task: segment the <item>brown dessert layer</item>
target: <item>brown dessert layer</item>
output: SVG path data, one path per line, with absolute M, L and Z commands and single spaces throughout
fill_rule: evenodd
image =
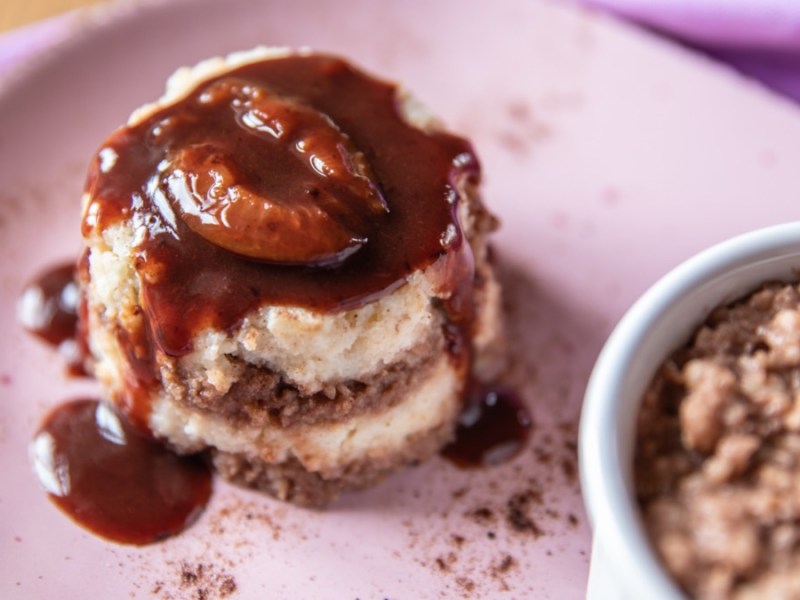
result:
M 279 499 L 303 506 L 314 507 L 324 506 L 342 492 L 362 489 L 375 484 L 399 468 L 424 461 L 432 456 L 445 444 L 452 439 L 455 423 L 447 423 L 433 430 L 413 435 L 401 452 L 390 454 L 386 453 L 359 460 L 342 466 L 336 472 L 324 473 L 309 471 L 296 459 L 290 459 L 282 463 L 274 464 L 255 457 L 218 452 L 214 453 L 213 462 L 216 469 L 225 479 L 242 486 L 259 490 Z
M 284 380 L 280 374 L 268 368 L 246 363 L 240 359 L 231 359 L 240 369 L 239 377 L 230 390 L 222 395 L 202 379 L 182 368 L 178 362 L 172 361 L 161 365 L 165 373 L 165 390 L 169 397 L 187 407 L 220 415 L 230 422 L 250 426 L 287 428 L 302 425 L 341 421 L 369 412 L 392 406 L 403 400 L 414 381 L 427 375 L 444 349 L 444 337 L 439 336 L 422 343 L 407 353 L 404 360 L 369 374 L 361 379 L 332 383 L 319 393 L 304 394 L 294 385 Z

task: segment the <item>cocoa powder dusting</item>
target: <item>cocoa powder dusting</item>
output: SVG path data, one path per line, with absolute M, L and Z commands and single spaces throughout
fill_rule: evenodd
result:
M 234 577 L 214 564 L 206 563 L 190 563 L 183 560 L 180 564 L 180 589 L 191 598 L 198 600 L 211 600 L 217 598 L 227 598 L 236 592 L 238 587 Z
M 493 512 L 490 508 L 486 507 L 481 507 L 467 512 L 465 515 L 468 518 L 479 524 L 485 524 L 493 522 L 495 520 L 495 516 Z
M 500 574 L 505 573 L 512 569 L 517 563 L 513 556 L 506 554 L 501 560 L 500 562 L 493 570 L 494 573 L 498 573 Z
M 514 531 L 528 533 L 538 538 L 545 533 L 530 515 L 530 508 L 532 504 L 541 504 L 542 500 L 541 493 L 533 489 L 528 489 L 524 491 L 517 493 L 510 497 L 506 504 L 506 508 L 505 517 L 507 523 Z
M 577 516 L 570 512 L 567 516 L 567 520 L 570 526 L 575 527 L 577 527 L 579 523 L 579 520 Z
M 469 592 L 473 592 L 475 588 L 475 584 L 473 580 L 467 577 L 457 577 L 456 582 L 460 588 L 464 591 Z

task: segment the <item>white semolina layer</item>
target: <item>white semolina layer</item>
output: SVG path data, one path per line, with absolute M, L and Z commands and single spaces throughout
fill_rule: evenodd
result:
M 318 313 L 297 307 L 263 306 L 245 317 L 235 332 L 204 330 L 192 341 L 193 352 L 177 359 L 181 370 L 222 396 L 237 382 L 245 366 L 267 369 L 306 396 L 325 391 L 340 383 L 380 377 L 392 365 L 403 364 L 410 353 L 418 353 L 442 338 L 443 316 L 437 301 L 444 299 L 440 277 L 447 269 L 438 263 L 414 274 L 380 299 L 355 309 L 337 313 Z M 308 470 L 330 478 L 348 464 L 373 459 L 385 465 L 393 455 L 402 456 L 409 442 L 431 431 L 452 430 L 466 381 L 465 367 L 440 349 L 413 378 L 401 402 L 339 420 L 283 427 L 230 422 L 221 415 L 188 406 L 162 388 L 153 393 L 149 425 L 154 433 L 184 452 L 210 448 L 275 464 L 295 458 Z M 89 281 L 85 290 L 89 304 L 89 343 L 95 360 L 94 373 L 112 397 L 123 397 L 132 380 L 127 361 L 114 333 L 116 324 L 132 331 L 141 326 L 140 276 L 133 266 L 136 247 L 145 232 L 145 224 L 130 220 L 89 235 Z M 470 237 L 477 268 L 484 280 L 476 296 L 477 315 L 473 336 L 476 377 L 485 380 L 497 375 L 501 327 L 500 288 L 487 261 L 484 234 L 472 235 L 475 217 L 468 190 L 463 190 L 459 213 L 465 232 Z M 261 48 L 207 61 L 192 68 L 179 69 L 169 80 L 164 97 L 135 111 L 128 123 L 135 124 L 160 108 L 185 96 L 197 83 L 249 62 L 286 55 L 288 50 Z M 438 128 L 437 122 L 419 102 L 402 92 L 401 103 L 407 120 L 422 129 Z M 165 362 L 171 359 L 156 357 L 167 381 Z

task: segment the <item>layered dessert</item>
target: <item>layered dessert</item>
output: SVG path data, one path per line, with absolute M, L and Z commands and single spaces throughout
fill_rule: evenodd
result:
M 635 464 L 636 489 L 649 535 L 666 568 L 691 597 L 708 600 L 800 597 L 800 366 L 800 285 L 770 282 L 739 302 L 717 308 L 684 348 L 677 350 L 662 366 L 645 394 L 639 418 Z
M 470 143 L 446 132 L 428 110 L 396 85 L 377 80 L 334 56 L 262 48 L 182 68 L 169 79 L 164 97 L 140 109 L 103 143 L 90 165 L 83 210 L 84 254 L 78 269 L 90 355 L 89 367 L 126 420 L 183 453 L 208 450 L 218 471 L 228 479 L 298 504 L 322 505 L 344 489 L 366 487 L 398 467 L 426 459 L 450 440 L 469 382 L 493 379 L 501 364 L 500 291 L 488 255 L 487 236 L 497 225 L 478 198 L 479 165 Z

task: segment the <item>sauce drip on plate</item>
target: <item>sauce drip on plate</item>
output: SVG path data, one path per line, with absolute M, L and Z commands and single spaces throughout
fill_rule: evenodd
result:
M 510 459 L 523 447 L 529 436 L 533 425 L 532 418 L 519 397 L 511 390 L 499 387 L 477 388 L 468 402 L 459 418 L 455 440 L 441 451 L 442 456 L 457 466 L 466 468 L 496 465 Z
M 84 359 L 88 352 L 86 345 L 83 326 L 79 321 L 79 312 L 84 308 L 76 279 L 76 266 L 74 262 L 69 262 L 50 267 L 35 278 L 24 288 L 17 305 L 18 320 L 25 329 L 45 342 L 58 348 L 59 353 L 66 362 L 68 373 L 72 375 L 86 375 L 83 366 Z
M 151 543 L 180 532 L 197 519 L 208 501 L 212 489 L 210 468 L 204 460 L 195 456 L 180 456 L 136 432 L 106 404 L 84 399 L 59 405 L 47 417 L 33 440 L 30 450 L 35 472 L 54 503 L 79 524 L 103 537 L 120 543 L 141 545 Z
M 75 338 L 79 297 L 79 292 L 75 277 L 75 263 L 71 262 L 49 268 L 29 283 L 23 291 L 18 304 L 18 316 L 21 323 L 28 331 L 50 344 L 57 346 L 61 343 Z

